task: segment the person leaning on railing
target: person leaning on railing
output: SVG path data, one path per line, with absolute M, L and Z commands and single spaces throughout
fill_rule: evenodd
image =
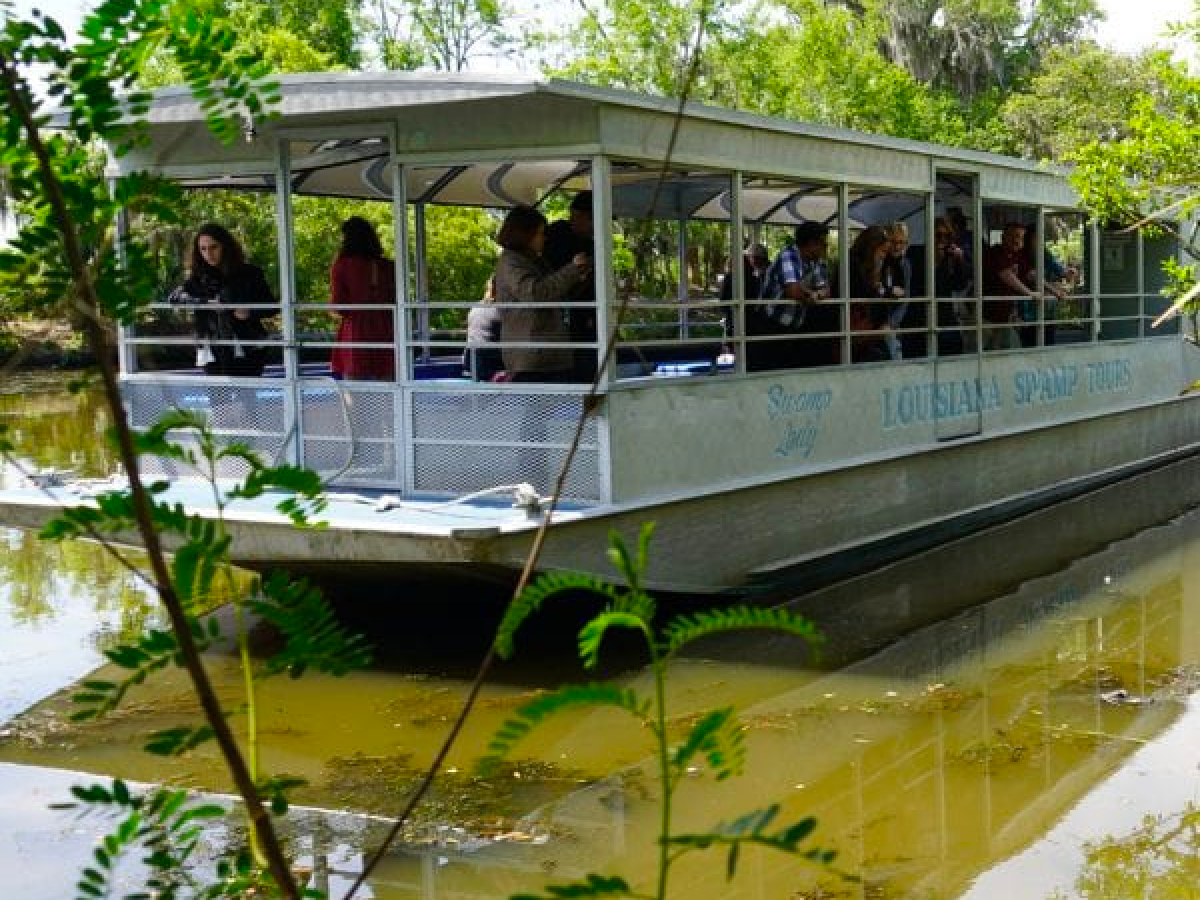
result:
M 569 382 L 576 379 L 573 350 L 568 344 L 569 332 L 560 304 L 583 281 L 591 276 L 591 257 L 579 252 L 565 265 L 553 271 L 543 256 L 547 219 L 541 212 L 529 206 L 516 206 L 508 213 L 497 234 L 496 241 L 502 248 L 494 276 L 495 300 L 501 310 L 501 336 L 506 379 L 519 382 Z M 536 347 L 519 345 L 563 342 L 563 347 Z

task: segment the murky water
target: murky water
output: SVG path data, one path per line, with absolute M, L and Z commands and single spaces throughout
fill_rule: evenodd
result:
M 828 635 L 819 663 L 793 640 L 757 635 L 715 640 L 680 662 L 671 674 L 669 704 L 680 726 L 704 709 L 735 703 L 747 724 L 748 773 L 719 785 L 699 772 L 680 788 L 675 821 L 694 832 L 777 802 L 784 822 L 817 815 L 816 842 L 839 851 L 837 866 L 862 878 L 849 883 L 770 851 L 746 851 L 727 885 L 724 855 L 711 851 L 684 860 L 673 873 L 673 897 L 770 900 L 824 897 L 1000 900 L 1015 897 L 1081 896 L 1074 884 L 1081 873 L 1104 885 L 1103 862 L 1084 859 L 1085 842 L 1128 833 L 1148 814 L 1176 815 L 1200 795 L 1200 515 L 1186 512 L 1200 497 L 1200 463 L 1179 465 L 793 602 Z M 224 774 L 209 750 L 171 764 L 137 750 L 148 731 L 188 722 L 195 710 L 182 679 L 170 672 L 134 694 L 117 715 L 89 726 L 69 725 L 69 685 L 100 664 L 99 648 L 154 616 L 141 586 L 92 545 L 47 546 L 22 533 L 0 530 L 0 721 L 0 833 L 0 863 L 13 896 L 47 900 L 66 896 L 101 824 L 45 809 L 91 773 L 226 791 Z M 516 705 L 567 677 L 586 678 L 569 664 L 573 638 L 564 629 L 546 628 L 519 644 L 520 660 L 497 670 L 432 802 L 369 882 L 374 898 L 498 898 L 597 873 L 617 873 L 649 889 L 658 817 L 650 747 L 641 729 L 614 711 L 560 716 L 529 738 L 509 771 L 485 782 L 470 773 L 485 739 Z M 373 670 L 344 678 L 273 679 L 261 686 L 265 769 L 308 778 L 296 802 L 342 813 L 298 815 L 294 840 L 335 897 L 382 829 L 377 818 L 397 809 L 446 732 L 496 614 L 494 598 L 454 597 L 382 586 L 340 598 L 348 617 L 367 626 L 381 649 Z M 29 391 L 0 398 L 0 421 L 21 424 L 20 440 L 37 465 L 101 474 L 107 470 L 92 398 Z M 241 703 L 233 657 L 215 652 L 208 660 L 225 700 Z M 626 653 L 609 666 L 614 680 L 648 694 L 649 678 Z M 1174 865 L 1126 850 L 1120 858 L 1162 880 Z

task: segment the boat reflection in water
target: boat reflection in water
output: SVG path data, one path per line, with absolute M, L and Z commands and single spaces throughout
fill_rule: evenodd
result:
M 816 815 L 816 842 L 838 850 L 837 866 L 862 878 L 849 883 L 773 852 L 746 851 L 733 883 L 725 883 L 723 853 L 695 854 L 673 869 L 672 896 L 693 898 L 960 897 L 983 872 L 1037 842 L 1085 796 L 1117 771 L 1141 776 L 1138 751 L 1170 730 L 1176 747 L 1196 747 L 1196 740 L 1178 740 L 1180 728 L 1200 737 L 1200 710 L 1187 708 L 1200 656 L 1200 560 L 1193 560 L 1199 518 L 1194 513 L 1111 544 L 1114 537 L 1171 518 L 1189 504 L 1198 465 L 1187 462 L 796 601 L 797 609 L 818 619 L 829 638 L 823 673 L 808 666 L 798 645 L 784 640 L 723 640 L 678 667 L 671 684 L 673 708 L 681 718 L 724 702 L 737 702 L 749 729 L 747 775 L 719 785 L 699 775 L 679 788 L 675 829 L 695 831 L 780 801 L 780 823 Z M 528 815 L 518 828 L 500 840 L 485 841 L 453 828 L 438 829 L 391 853 L 369 881 L 375 898 L 494 898 L 576 880 L 588 873 L 621 874 L 643 887 L 654 870 L 657 821 L 652 760 L 648 759 Z M 315 830 L 322 884 L 335 896 L 361 860 L 354 846 L 371 846 L 372 827 L 335 816 Z M 1192 758 L 1173 760 L 1182 777 L 1140 779 L 1143 790 L 1121 802 L 1128 819 L 1146 812 L 1174 812 L 1200 787 Z M 1046 884 L 1022 883 L 1021 897 L 1044 897 L 1071 884 L 1083 840 L 1104 836 L 1114 823 L 1102 818 L 1079 826 Z M 566 755 L 620 728 L 615 717 L 593 713 L 546 749 Z M 1014 897 L 983 880 L 970 897 Z M 981 585 L 1000 594 L 983 605 L 967 606 Z

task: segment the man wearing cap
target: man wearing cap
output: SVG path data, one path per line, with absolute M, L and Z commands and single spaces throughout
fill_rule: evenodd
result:
M 592 191 L 580 191 L 573 198 L 569 208 L 569 219 L 555 221 L 546 228 L 546 238 L 543 256 L 555 270 L 570 262 L 580 252 L 594 258 Z M 565 300 L 586 305 L 564 309 L 571 343 L 594 343 L 596 339 L 595 279 L 586 279 L 577 286 Z M 594 347 L 574 347 L 574 381 L 591 382 L 595 376 L 597 353 Z

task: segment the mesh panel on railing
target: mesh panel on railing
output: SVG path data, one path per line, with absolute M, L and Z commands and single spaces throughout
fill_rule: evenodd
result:
M 337 482 L 394 487 L 400 485 L 401 473 L 395 439 L 396 403 L 399 396 L 390 390 L 371 390 L 351 389 L 332 380 L 326 383 L 303 387 L 301 411 L 303 439 L 302 464 Z
M 453 493 L 477 491 L 504 484 L 528 482 L 545 495 L 552 488 L 581 414 L 582 398 L 580 394 L 425 392 L 412 393 L 412 432 L 414 440 L 414 490 Z M 601 500 L 596 421 L 590 418 L 585 425 L 581 445 L 570 472 L 565 493 L 569 499 Z
M 287 435 L 284 431 L 284 391 L 276 386 L 236 385 L 217 383 L 173 381 L 169 383 L 128 382 L 122 387 L 133 428 L 144 429 L 155 423 L 163 414 L 175 409 L 187 410 L 202 418 L 218 440 L 228 443 L 237 442 L 247 446 L 268 464 L 281 463 Z M 142 461 L 148 474 L 191 474 L 185 464 L 167 458 L 149 457 Z M 223 459 L 218 465 L 217 476 L 223 478 L 241 478 L 248 470 L 245 464 L 237 460 Z M 174 442 L 198 451 L 198 441 L 186 431 L 173 434 Z

